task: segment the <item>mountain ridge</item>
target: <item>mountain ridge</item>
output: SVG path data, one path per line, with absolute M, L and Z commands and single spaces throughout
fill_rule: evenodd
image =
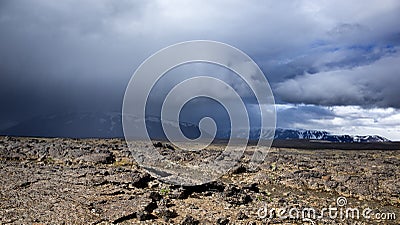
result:
M 122 114 L 118 112 L 69 112 L 43 116 L 39 116 L 20 123 L 4 130 L 0 131 L 0 135 L 11 136 L 26 136 L 49 137 L 76 138 L 123 138 L 122 123 Z M 315 140 L 338 143 L 355 143 L 378 142 L 390 142 L 389 139 L 376 135 L 359 135 L 333 134 L 326 131 L 315 130 L 276 128 L 275 130 L 274 139 L 279 140 L 303 140 L 301 139 Z M 155 116 L 146 117 L 146 124 L 151 138 L 158 139 L 166 139 L 162 129 L 160 118 Z M 196 138 L 200 135 L 200 131 L 197 125 L 187 122 L 180 122 L 179 126 L 187 137 L 192 139 Z M 252 128 L 248 137 L 251 141 L 260 139 L 260 128 Z M 230 131 L 217 131 L 216 139 L 229 139 L 230 135 Z M 267 139 L 271 137 L 271 133 L 265 133 L 261 138 Z M 245 132 L 241 133 L 237 138 L 246 138 Z

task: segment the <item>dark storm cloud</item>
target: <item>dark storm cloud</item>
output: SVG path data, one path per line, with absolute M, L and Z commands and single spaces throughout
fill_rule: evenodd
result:
M 2 34 L 0 38 L 0 74 L 0 91 L 4 106 L 0 111 L 1 123 L 1 128 L 36 115 L 67 111 L 89 111 L 102 110 L 107 111 L 120 110 L 124 89 L 137 61 L 132 59 L 144 57 L 149 53 L 140 48 L 140 40 L 135 40 L 138 45 L 133 52 L 132 46 L 127 46 L 124 37 L 119 37 L 112 32 L 114 26 L 107 24 L 113 20 L 115 13 L 123 16 L 126 11 L 130 11 L 134 15 L 140 16 L 141 8 L 144 4 L 133 4 L 122 2 L 115 4 L 111 2 L 104 2 L 99 5 L 95 2 L 65 1 L 60 2 L 46 1 L 2 1 L 2 6 L 0 10 L 0 27 Z
M 400 10 L 398 1 L 373 1 L 366 3 L 343 1 L 326 2 L 314 1 L 220 1 L 216 2 L 192 1 L 79 1 L 75 0 L 57 1 L 46 0 L 28 1 L 0 1 L 0 92 L 3 105 L 0 110 L 0 129 L 33 116 L 63 111 L 120 111 L 124 90 L 132 74 L 140 63 L 157 50 L 180 41 L 196 39 L 209 39 L 225 42 L 239 48 L 254 58 L 266 74 L 279 102 L 312 103 L 325 105 L 352 104 L 400 107 L 395 97 L 397 93 L 394 71 L 399 69 L 388 65 L 389 69 L 379 64 L 391 59 L 395 60 L 399 44 Z M 362 75 L 363 71 L 355 72 L 366 66 L 371 66 L 375 72 Z M 328 87 L 330 94 L 322 93 Z M 340 71 L 347 75 L 337 75 Z

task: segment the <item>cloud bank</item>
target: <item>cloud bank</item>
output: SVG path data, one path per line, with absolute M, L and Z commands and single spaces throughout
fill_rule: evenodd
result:
M 3 106 L 0 110 L 0 130 L 37 115 L 69 111 L 120 111 L 125 88 L 136 67 L 157 50 L 177 42 L 195 39 L 209 39 L 228 43 L 242 50 L 253 58 L 263 70 L 271 84 L 277 103 L 291 106 L 299 104 L 313 104 L 296 106 L 299 111 L 305 110 L 301 117 L 293 117 L 282 111 L 278 115 L 279 121 L 287 121 L 288 126 L 294 126 L 300 122 L 314 118 L 339 118 L 338 114 L 328 112 L 330 106 L 359 107 L 363 110 L 375 109 L 384 110 L 391 108 L 395 110 L 400 108 L 397 80 L 399 76 L 400 18 L 400 2 L 396 0 L 368 1 L 324 1 L 310 0 L 288 1 L 177 1 L 130 1 L 92 0 L 86 1 L 70 0 L 62 1 L 40 0 L 35 1 L 5 0 L 0 2 L 0 94 Z M 397 122 L 396 117 L 389 117 L 391 122 L 395 126 Z M 314 122 L 315 129 L 327 128 Z M 382 125 L 380 132 L 386 132 L 386 126 Z
M 367 107 L 389 107 L 400 108 L 400 90 L 398 87 L 398 83 L 400 76 L 400 54 L 395 55 L 382 58 L 370 64 L 348 69 L 341 69 L 311 74 L 304 74 L 277 84 L 275 91 L 284 101 L 294 103 L 299 103 L 334 106 L 335 105 L 357 105 Z

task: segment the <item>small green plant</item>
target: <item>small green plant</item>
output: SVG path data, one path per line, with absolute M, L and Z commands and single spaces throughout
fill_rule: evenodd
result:
M 271 164 L 271 169 L 272 171 L 276 171 L 277 170 L 277 166 L 275 162 Z
M 166 188 L 164 188 L 160 189 L 160 194 L 163 196 L 165 196 L 169 194 L 170 190 L 167 186 Z

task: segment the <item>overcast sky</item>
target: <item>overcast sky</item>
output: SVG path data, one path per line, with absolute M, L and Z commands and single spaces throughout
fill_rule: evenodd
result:
M 61 1 L 45 0 L 24 1 L 16 0 L 1 0 L 0 5 L 0 92 L 2 103 L 0 110 L 0 130 L 35 116 L 68 111 L 120 111 L 124 92 L 131 76 L 140 63 L 157 50 L 178 42 L 196 39 L 206 39 L 224 42 L 239 48 L 253 58 L 265 73 L 276 99 L 278 116 L 278 127 L 326 130 L 335 133 L 362 134 L 378 134 L 394 140 L 400 140 L 400 10 L 400 0 L 358 1 L 227 1 L 130 1 L 94 0 L 90 1 L 66 0 Z

